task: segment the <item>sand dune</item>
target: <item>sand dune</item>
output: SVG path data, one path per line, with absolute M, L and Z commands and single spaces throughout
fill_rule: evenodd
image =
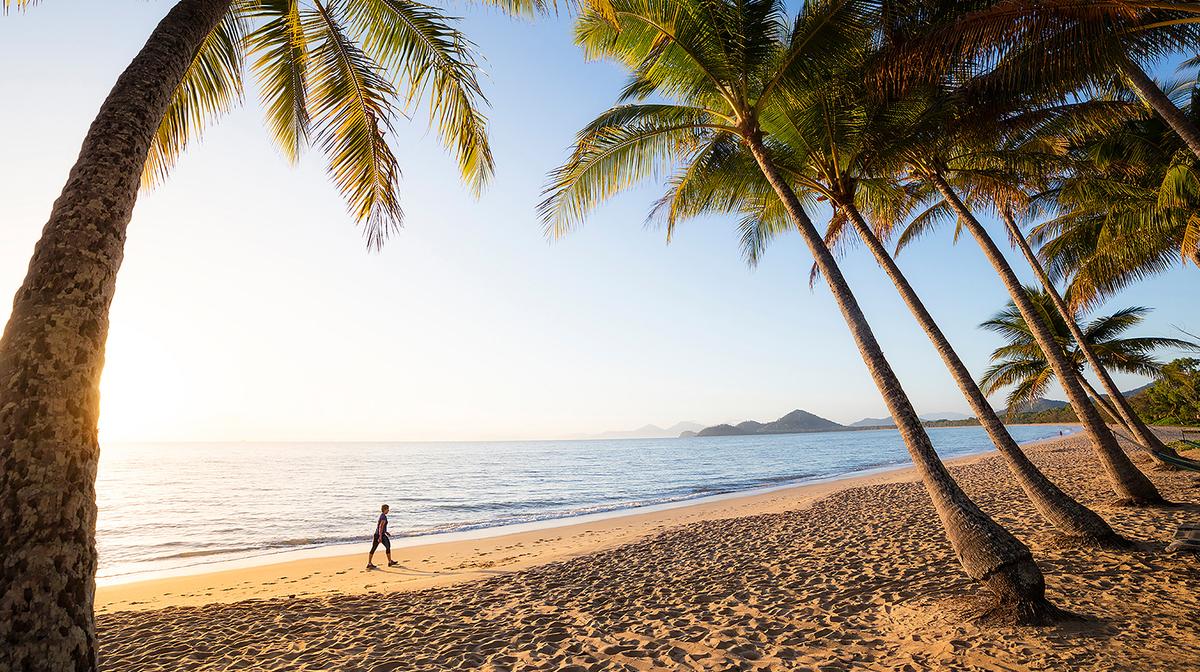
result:
M 647 670 L 652 669 L 771 670 L 1180 670 L 1200 668 L 1200 573 L 1196 557 L 1162 553 L 1176 524 L 1200 520 L 1200 506 L 1190 504 L 1170 509 L 1115 509 L 1081 437 L 1043 444 L 1029 453 L 1062 487 L 1092 505 L 1121 532 L 1140 541 L 1139 550 L 1124 552 L 1059 547 L 1007 476 L 1002 462 L 996 457 L 954 467 L 962 484 L 979 503 L 1035 549 L 1055 602 L 1083 619 L 1051 628 L 980 628 L 963 619 L 979 592 L 958 569 L 922 487 L 912 482 L 878 483 L 838 490 L 802 509 L 677 525 L 612 548 L 462 583 L 418 590 L 272 599 L 101 614 L 101 661 L 107 670 L 258 669 L 443 670 Z M 1153 477 L 1167 496 L 1180 501 L 1200 501 L 1200 479 L 1189 473 L 1153 471 Z

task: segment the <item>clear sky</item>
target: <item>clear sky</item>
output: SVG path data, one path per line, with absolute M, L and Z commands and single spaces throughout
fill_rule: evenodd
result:
M 548 438 L 658 423 L 769 420 L 798 407 L 841 422 L 887 414 L 827 291 L 806 286 L 810 258 L 795 235 L 778 241 L 755 271 L 742 262 L 731 220 L 694 221 L 667 247 L 662 232 L 642 226 L 657 185 L 632 191 L 595 213 L 588 225 L 562 242 L 546 243 L 534 213 L 546 172 L 560 163 L 576 130 L 611 103 L 623 79 L 614 65 L 585 62 L 571 41 L 568 19 L 515 22 L 489 12 L 455 6 L 486 59 L 492 140 L 498 164 L 496 180 L 481 200 L 472 199 L 422 119 L 400 124 L 394 140 L 402 166 L 406 228 L 379 253 L 369 253 L 315 152 L 292 169 L 270 145 L 254 95 L 188 152 L 166 185 L 138 199 L 118 286 L 103 382 L 102 437 L 107 440 L 431 440 Z M 69 2 L 57 0 L 0 19 L 0 207 L 0 319 L 6 319 L 29 256 L 98 104 L 171 3 L 160 1 Z M 1008 298 L 973 243 L 951 244 L 948 231 L 910 247 L 899 261 L 975 374 L 981 372 L 998 339 L 975 328 Z M 863 249 L 849 253 L 842 265 L 914 403 L 921 412 L 967 410 L 931 347 Z M 1147 281 L 1109 301 L 1108 309 L 1138 304 L 1157 308 L 1140 333 L 1178 336 L 1171 324 L 1200 332 L 1200 272 L 1188 266 Z M 1123 376 L 1126 388 L 1145 382 Z

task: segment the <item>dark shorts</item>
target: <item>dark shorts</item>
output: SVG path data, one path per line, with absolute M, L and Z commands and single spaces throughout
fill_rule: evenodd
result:
M 390 539 L 385 536 L 381 537 L 377 535 L 373 539 L 373 540 L 370 552 L 374 553 L 381 544 L 382 544 L 386 551 L 390 551 Z

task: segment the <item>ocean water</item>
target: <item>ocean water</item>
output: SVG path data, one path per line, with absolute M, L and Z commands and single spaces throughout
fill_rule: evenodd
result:
M 381 503 L 390 504 L 389 528 L 394 538 L 481 529 L 689 500 L 713 495 L 823 479 L 860 471 L 908 464 L 908 456 L 896 431 L 875 430 L 784 435 L 675 439 L 428 443 L 316 443 L 116 444 L 103 447 L 97 485 L 99 512 L 97 534 L 101 580 L 126 580 L 148 572 L 170 571 L 306 548 L 369 541 Z M 986 451 L 992 447 L 981 427 L 935 428 L 929 432 L 940 455 L 951 457 Z M 1009 429 L 1020 443 L 1053 436 L 1070 428 L 1055 426 L 1015 426 Z

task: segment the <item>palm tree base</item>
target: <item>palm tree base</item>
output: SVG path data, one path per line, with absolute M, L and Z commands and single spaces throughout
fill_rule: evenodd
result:
M 1133 550 L 1137 548 L 1137 544 L 1131 540 L 1114 532 L 1110 534 L 1099 537 L 1092 535 L 1071 535 L 1052 532 L 1047 534 L 1041 545 L 1064 549 L 1074 549 L 1085 548 L 1122 551 Z
M 1132 497 L 1128 498 L 1123 498 L 1112 501 L 1111 505 L 1117 507 L 1133 507 L 1140 508 L 1161 507 L 1168 508 L 1181 506 L 1179 503 L 1169 501 L 1160 497 L 1154 498 Z
M 978 625 L 999 626 L 1027 626 L 1038 627 L 1051 626 L 1064 622 L 1082 620 L 1081 616 L 1057 607 L 1042 597 L 1036 600 L 1002 601 L 993 601 L 971 619 Z
M 1056 607 L 1046 599 L 1044 578 L 1030 554 L 1026 554 L 995 569 L 979 580 L 991 592 L 991 597 L 980 611 L 970 618 L 973 622 L 990 625 L 1043 626 L 1077 618 L 1072 614 Z

